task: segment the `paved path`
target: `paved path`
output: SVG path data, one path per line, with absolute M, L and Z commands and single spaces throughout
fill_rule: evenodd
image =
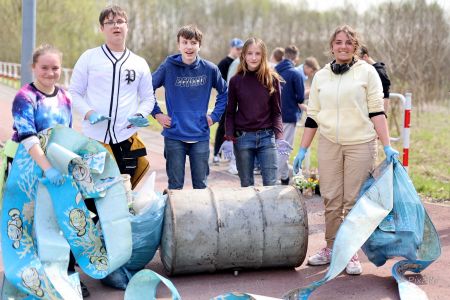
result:
M 311 267 L 304 264 L 296 269 L 284 269 L 253 271 L 243 271 L 236 277 L 230 272 L 207 274 L 178 276 L 170 278 L 178 289 L 184 300 L 198 300 L 207 299 L 226 292 L 235 291 L 247 292 L 274 297 L 280 297 L 284 292 L 297 287 L 306 285 L 323 277 L 326 271 L 326 267 Z M 364 273 L 360 276 L 350 276 L 342 274 L 333 281 L 318 289 L 310 299 L 399 299 L 395 281 L 389 274 L 394 261 L 390 261 L 384 266 L 377 268 L 369 262 L 360 250 Z M 433 264 L 421 275 L 412 275 L 410 279 L 426 291 L 430 299 L 450 299 L 450 277 L 446 274 L 450 265 L 450 207 L 430 204 L 426 204 L 426 208 L 432 219 L 441 238 L 442 254 L 439 260 Z M 160 134 L 149 130 L 141 130 L 140 133 L 147 147 L 152 170 L 157 172 L 156 190 L 162 191 L 167 185 L 167 179 L 165 173 L 165 162 L 162 154 L 163 140 Z M 324 244 L 323 206 L 319 197 L 305 199 L 308 212 L 309 232 L 309 241 L 307 257 L 319 250 Z M 16 90 L 0 85 L 0 142 L 11 136 L 11 100 L 14 96 Z M 90 299 L 99 300 L 106 299 L 110 300 L 123 299 L 123 292 L 101 285 L 100 281 L 89 278 L 81 273 L 82 280 L 86 283 L 91 293 Z M 209 186 L 214 187 L 239 187 L 238 176 L 227 174 L 225 162 L 218 166 L 211 166 L 211 173 L 209 177 Z M 165 276 L 165 274 L 158 252 L 147 267 Z M 164 289 L 160 289 L 157 295 L 163 299 L 168 299 L 169 293 Z M 186 176 L 186 189 L 191 189 L 190 176 Z M 0 272 L 3 272 L 3 264 L 0 259 Z M 79 128 L 79 123 L 75 121 L 75 129 Z M 191 174 L 187 169 L 186 174 Z

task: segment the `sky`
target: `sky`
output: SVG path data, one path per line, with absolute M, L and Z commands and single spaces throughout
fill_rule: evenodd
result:
M 325 10 L 336 7 L 344 6 L 342 5 L 346 4 L 350 4 L 354 6 L 358 11 L 362 12 L 366 10 L 372 6 L 386 1 L 378 0 L 302 0 L 308 3 L 310 9 Z M 435 2 L 440 4 L 449 15 L 450 13 L 450 0 L 425 0 L 430 3 Z M 292 0 L 281 0 L 279 1 L 292 2 Z M 398 2 L 402 0 L 391 0 Z

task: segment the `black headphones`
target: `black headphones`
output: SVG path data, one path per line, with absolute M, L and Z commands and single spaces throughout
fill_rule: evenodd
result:
M 351 59 L 353 60 L 349 63 L 343 64 L 338 64 L 337 65 L 336 60 L 333 60 L 330 65 L 332 72 L 339 75 L 340 74 L 342 74 L 348 71 L 354 64 L 356 62 L 354 58 Z

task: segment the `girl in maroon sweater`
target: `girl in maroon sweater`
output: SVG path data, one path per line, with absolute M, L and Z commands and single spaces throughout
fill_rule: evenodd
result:
M 274 70 L 269 67 L 267 60 L 267 48 L 262 40 L 255 38 L 250 38 L 244 44 L 237 73 L 230 81 L 229 86 L 225 125 L 226 129 L 226 140 L 234 142 L 234 149 L 237 167 L 242 187 L 255 185 L 253 172 L 255 157 L 260 162 L 263 185 L 275 185 L 277 172 L 277 140 L 281 141 L 283 137 L 282 127 L 280 97 L 280 77 Z

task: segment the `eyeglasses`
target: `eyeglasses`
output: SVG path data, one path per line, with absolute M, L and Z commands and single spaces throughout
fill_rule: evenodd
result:
M 115 21 L 108 21 L 103 23 L 103 25 L 112 27 L 113 26 L 121 26 L 127 23 L 127 21 L 123 20 L 119 20 Z

